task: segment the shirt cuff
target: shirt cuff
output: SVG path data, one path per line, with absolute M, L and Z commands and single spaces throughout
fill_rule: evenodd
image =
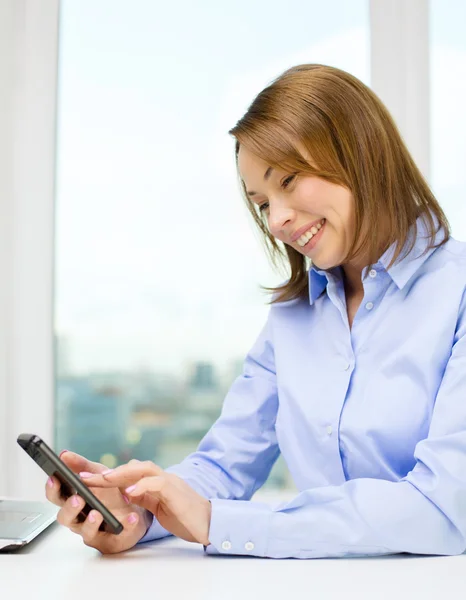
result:
M 169 531 L 162 527 L 154 516 L 152 523 L 148 529 L 143 537 L 139 540 L 138 544 L 154 540 L 159 539 L 172 535 Z
M 209 536 L 210 545 L 204 547 L 205 552 L 212 555 L 219 554 L 247 555 L 265 557 L 267 551 L 270 521 L 272 514 L 270 506 L 264 503 L 252 501 L 247 501 L 216 499 L 211 499 L 212 509 Z

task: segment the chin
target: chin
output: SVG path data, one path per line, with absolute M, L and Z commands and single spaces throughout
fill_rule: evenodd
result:
M 319 258 L 315 259 L 311 259 L 313 264 L 315 268 L 322 270 L 329 270 L 339 265 L 340 264 L 338 261 L 334 260 L 323 260 Z

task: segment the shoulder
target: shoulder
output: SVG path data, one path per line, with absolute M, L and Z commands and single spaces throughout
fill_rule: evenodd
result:
M 438 266 L 443 275 L 444 279 L 442 288 L 444 292 L 448 289 L 448 293 L 453 290 L 457 290 L 456 299 L 458 306 L 458 320 L 462 321 L 466 320 L 466 242 L 457 240 L 451 236 L 448 241 L 438 249 Z
M 305 298 L 296 298 L 296 299 L 284 301 L 277 301 L 270 305 L 269 310 L 269 316 L 271 331 L 275 334 L 275 338 L 280 338 L 280 333 L 284 330 L 292 330 L 308 316 L 310 308 L 309 300 Z M 285 284 L 289 280 L 285 280 L 281 285 Z M 279 296 L 274 294 L 273 298 L 275 299 Z
M 432 266 L 436 270 L 441 268 L 444 276 L 453 277 L 457 283 L 466 285 L 466 242 L 457 240 L 451 236 L 449 240 L 435 251 L 432 257 Z
M 466 241 L 460 241 L 452 237 L 450 237 L 448 241 L 440 248 L 454 260 L 456 259 L 461 262 L 466 260 Z

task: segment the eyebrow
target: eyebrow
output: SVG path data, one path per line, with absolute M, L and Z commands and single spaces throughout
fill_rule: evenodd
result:
M 270 177 L 271 174 L 273 170 L 273 168 L 269 166 L 264 175 L 264 181 L 267 181 Z M 247 193 L 250 197 L 257 194 L 257 192 L 253 191 L 247 191 Z

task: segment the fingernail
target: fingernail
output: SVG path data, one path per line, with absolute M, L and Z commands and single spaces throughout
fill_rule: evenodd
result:
M 128 505 L 130 502 L 127 496 L 123 494 L 122 495 L 122 496 L 124 500 Z
M 128 522 L 131 524 L 133 524 L 137 522 L 137 516 L 135 514 L 131 513 L 128 517 Z
M 49 488 L 53 487 L 53 481 L 52 477 L 49 477 L 47 481 L 47 484 Z
M 64 451 L 63 449 L 59 455 L 60 459 L 62 455 L 66 452 L 67 452 L 69 451 L 65 449 Z
M 95 523 L 96 519 L 94 514 L 91 512 L 88 517 L 88 518 L 91 523 Z
M 114 469 L 109 469 L 107 470 L 103 472 L 102 471 L 102 475 L 106 475 L 112 472 L 113 470 Z
M 74 495 L 72 498 L 71 503 L 73 507 L 78 507 L 79 505 L 79 500 L 77 495 Z
M 80 477 L 85 478 L 93 477 L 94 474 L 89 472 L 81 472 L 79 473 Z
M 127 493 L 131 493 L 136 487 L 136 485 L 133 485 L 125 489 L 126 494 Z

